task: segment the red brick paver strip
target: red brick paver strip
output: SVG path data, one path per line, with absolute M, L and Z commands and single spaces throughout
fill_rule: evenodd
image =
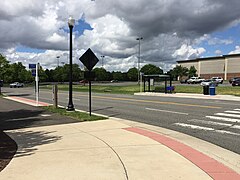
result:
M 193 163 L 205 172 L 211 177 L 216 180 L 240 180 L 240 174 L 239 174 L 228 167 L 219 162 L 212 158 L 186 145 L 168 137 L 152 132 L 138 128 L 132 127 L 128 128 L 124 128 L 125 130 L 139 134 L 150 138 L 168 147 L 174 151 L 181 155 Z
M 9 99 L 24 103 L 26 104 L 35 105 L 38 103 L 34 100 L 29 99 L 20 97 L 12 96 L 11 97 L 7 97 L 7 99 Z M 49 104 L 48 103 L 40 102 L 39 100 L 38 105 L 39 106 L 49 106 Z

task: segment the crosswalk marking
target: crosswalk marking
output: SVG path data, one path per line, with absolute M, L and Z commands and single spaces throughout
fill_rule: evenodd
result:
M 223 112 L 229 113 L 240 114 L 240 111 L 225 111 Z
M 240 129 L 240 126 L 238 125 L 223 123 L 222 123 L 211 121 L 201 120 L 195 119 L 191 119 L 193 120 L 187 120 L 190 122 L 198 122 L 204 124 L 213 125 L 217 125 L 229 127 L 235 129 Z
M 218 120 L 230 122 L 239 122 L 240 124 L 240 120 L 238 119 L 228 118 L 224 117 L 212 116 L 204 116 L 210 119 Z
M 213 115 L 225 116 L 232 117 L 240 118 L 240 115 L 235 114 L 221 113 L 217 113 Z
M 197 129 L 204 130 L 212 131 L 215 129 L 211 128 L 205 127 L 188 124 L 182 123 L 173 123 L 176 125 L 184 127 L 188 127 L 193 129 Z
M 228 134 L 240 136 L 240 134 L 228 131 L 222 130 L 217 130 L 215 131 L 223 134 Z
M 204 127 L 195 125 L 188 124 L 182 123 L 174 123 L 175 125 L 189 128 L 203 130 L 207 131 L 211 131 L 220 133 L 224 134 L 228 134 L 240 136 L 240 134 L 229 131 L 223 130 L 216 130 L 213 128 Z
M 194 122 L 199 122 L 204 124 L 215 125 L 227 126 L 231 127 L 229 126 L 233 126 L 233 124 L 221 123 L 210 121 L 201 120 L 195 119 L 191 119 L 193 120 L 189 120 L 187 121 Z
M 240 111 L 240 109 L 235 109 L 233 110 Z

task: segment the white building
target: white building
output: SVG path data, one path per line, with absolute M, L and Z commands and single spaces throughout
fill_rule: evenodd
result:
M 225 80 L 227 80 L 233 77 L 240 77 L 240 54 L 234 54 L 230 55 L 224 55 L 216 57 L 200 58 L 195 59 L 191 60 L 185 60 L 177 61 L 178 65 L 180 65 L 189 69 L 192 65 L 195 67 L 197 71 L 197 75 L 206 79 L 208 79 L 215 76 L 221 77 Z

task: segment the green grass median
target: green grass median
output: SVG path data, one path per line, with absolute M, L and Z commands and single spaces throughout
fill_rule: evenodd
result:
M 71 112 L 66 111 L 66 109 L 62 108 L 56 108 L 52 106 L 46 106 L 48 107 L 43 107 L 43 109 L 44 109 L 51 112 L 59 114 L 64 116 L 68 116 L 81 121 L 92 121 L 103 120 L 108 119 L 108 118 L 101 116 L 91 115 L 91 117 L 88 113 L 75 111 Z
M 137 92 L 139 92 L 139 85 L 132 85 L 120 86 L 116 86 L 110 85 L 112 86 L 104 85 L 93 85 L 92 88 L 92 92 L 97 93 L 119 94 L 128 94 L 132 95 Z M 189 84 L 183 85 L 176 85 L 172 84 L 175 86 L 175 92 L 178 93 L 191 93 L 202 94 L 203 92 L 203 87 L 199 85 L 187 85 Z M 231 95 L 240 96 L 240 86 L 234 86 L 236 87 L 230 86 L 222 86 L 220 83 L 220 85 L 216 87 L 216 94 L 221 95 Z M 73 91 L 78 92 L 87 92 L 89 91 L 88 87 L 89 89 L 88 85 L 84 86 L 80 85 L 73 85 Z M 58 85 L 58 89 L 64 91 L 68 91 L 68 85 Z M 52 85 L 48 85 L 44 86 L 41 86 L 41 88 L 50 89 L 52 89 Z
M 139 87 L 138 85 L 120 86 L 116 86 L 110 85 L 112 86 L 104 85 L 92 85 L 92 92 L 97 93 L 104 93 L 121 94 L 134 94 L 135 92 L 139 92 Z M 89 87 L 87 83 L 85 86 L 79 85 L 73 85 L 73 91 L 80 92 L 87 92 L 89 91 Z M 58 90 L 67 91 L 68 91 L 69 86 L 67 85 L 58 85 Z M 52 89 L 52 85 L 48 85 L 44 86 L 41 86 L 41 88 L 50 89 Z

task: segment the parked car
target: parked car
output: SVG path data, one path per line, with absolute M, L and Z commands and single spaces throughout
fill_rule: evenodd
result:
M 221 77 L 212 77 L 211 80 L 217 81 L 217 82 L 222 84 L 223 82 L 223 78 Z
M 229 81 L 230 84 L 232 84 L 232 82 L 238 80 L 239 79 L 240 81 L 240 77 L 233 77 L 235 78 L 231 78 Z
M 119 81 L 117 80 L 111 80 L 110 82 L 112 83 L 117 82 Z
M 218 86 L 218 81 L 210 79 L 208 79 L 203 81 L 202 81 L 200 85 L 203 86 Z
M 88 80 L 84 79 L 79 82 L 82 84 L 88 83 Z
M 239 78 L 237 80 L 236 78 L 233 82 L 232 80 L 232 84 L 231 82 L 232 86 L 240 86 L 240 78 Z
M 17 88 L 24 87 L 24 84 L 23 83 L 15 82 L 10 84 L 10 88 Z
M 187 80 L 188 85 L 189 84 L 193 84 L 200 83 L 205 80 L 206 79 L 204 79 L 200 77 L 191 77 L 191 78 Z

